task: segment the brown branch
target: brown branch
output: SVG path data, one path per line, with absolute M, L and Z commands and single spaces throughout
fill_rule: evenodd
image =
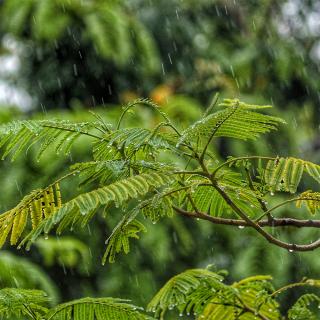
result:
M 320 239 L 316 241 L 309 244 L 303 245 L 292 244 L 284 242 L 275 238 L 261 228 L 264 227 L 284 227 L 288 226 L 297 227 L 309 227 L 320 228 L 320 220 L 302 220 L 290 218 L 274 218 L 270 221 L 271 220 L 262 220 L 257 223 L 253 225 L 249 218 L 250 222 L 246 220 L 221 218 L 208 215 L 208 214 L 200 212 L 190 212 L 174 206 L 174 210 L 180 215 L 185 216 L 190 218 L 194 218 L 208 221 L 215 224 L 242 227 L 248 227 L 256 229 L 256 224 L 259 228 L 259 233 L 264 237 L 271 243 L 291 251 L 311 251 L 317 249 L 320 245 Z M 262 229 L 263 233 L 260 232 Z
M 231 159 L 219 166 L 211 173 L 210 178 L 212 185 L 218 192 L 222 196 L 225 201 L 236 214 L 250 227 L 254 229 L 263 237 L 270 243 L 279 247 L 286 249 L 291 252 L 296 251 L 311 251 L 316 249 L 320 247 L 320 239 L 317 240 L 308 244 L 301 244 L 288 243 L 278 239 L 263 229 L 258 222 L 251 220 L 243 210 L 235 204 L 229 196 L 224 191 L 218 184 L 215 178 L 216 172 L 224 166 L 230 163 L 235 161 L 235 159 Z M 200 157 L 196 157 L 203 171 L 207 174 L 209 173 L 207 168 L 204 162 L 204 155 L 206 151 L 207 145 Z M 248 157 L 237 158 L 237 160 L 242 159 L 254 159 L 256 158 L 263 159 L 261 158 L 271 160 L 266 157 L 256 157 L 252 156 Z M 273 216 L 267 218 L 272 222 L 273 220 Z M 264 212 L 265 214 L 269 213 L 269 210 Z M 196 213 L 199 214 L 199 212 Z
M 243 210 L 236 205 L 229 197 L 219 186 L 213 179 L 212 182 L 215 188 L 224 199 L 229 206 L 244 220 L 262 236 L 270 243 L 290 251 L 309 251 L 317 249 L 320 245 L 320 239 L 309 244 L 303 245 L 293 244 L 282 241 L 276 238 L 266 231 L 255 222 L 250 219 Z
M 272 221 L 266 220 L 262 220 L 257 223 L 261 227 L 285 227 L 290 226 L 299 228 L 303 227 L 307 227 L 320 228 L 320 220 L 314 220 L 308 219 L 304 220 L 289 218 L 272 218 Z M 209 215 L 205 213 L 199 212 L 189 212 L 179 208 L 175 207 L 174 206 L 174 210 L 179 214 L 187 217 L 200 219 L 209 221 L 215 224 L 235 226 L 252 227 L 252 225 L 249 225 L 246 221 L 238 219 L 234 219 L 222 218 Z

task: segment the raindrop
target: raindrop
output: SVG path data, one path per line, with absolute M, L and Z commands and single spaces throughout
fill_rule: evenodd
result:
M 161 63 L 163 75 L 165 75 L 165 70 L 164 65 L 165 64 Z
M 220 12 L 218 7 L 219 6 L 215 5 L 216 12 L 218 16 L 220 16 Z
M 178 9 L 175 10 L 177 18 L 178 19 L 180 19 L 178 11 Z
M 63 272 L 66 276 L 67 272 L 65 266 L 65 265 L 62 261 L 61 265 L 63 269 Z
M 73 64 L 73 69 L 75 77 L 76 76 L 78 76 L 78 72 L 76 64 Z

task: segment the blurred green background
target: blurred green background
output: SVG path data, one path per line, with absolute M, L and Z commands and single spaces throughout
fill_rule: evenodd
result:
M 309 159 L 318 164 L 320 160 L 319 110 L 320 88 L 319 68 L 320 56 L 320 6 L 318 1 L 243 0 L 30 0 L 1 0 L 0 8 L 0 121 L 4 123 L 16 119 L 34 118 L 41 119 L 50 117 L 80 121 L 92 120 L 92 116 L 87 110 L 93 110 L 112 123 L 120 110 L 120 105 L 138 97 L 150 97 L 183 126 L 194 121 L 216 92 L 227 98 L 236 97 L 249 102 L 275 105 L 274 113 L 284 118 L 288 124 L 275 134 L 256 142 L 247 143 L 221 140 L 218 146 L 222 156 L 256 154 L 289 155 Z M 152 296 L 169 277 L 188 268 L 201 267 L 212 264 L 230 271 L 230 282 L 254 274 L 271 274 L 278 286 L 305 277 L 320 278 L 320 260 L 317 252 L 305 253 L 291 253 L 271 246 L 252 232 L 176 218 L 167 220 L 150 227 L 139 243 L 135 243 L 130 254 L 119 258 L 117 264 L 100 266 L 104 241 L 117 219 L 111 213 L 106 220 L 97 218 L 89 229 L 67 235 L 58 241 L 53 235 L 46 241 L 41 241 L 29 252 L 17 251 L 8 247 L 0 253 L 0 285 L 44 288 L 53 292 L 55 299 L 61 301 L 86 296 L 112 296 L 132 299 L 135 304 L 146 305 Z M 44 186 L 67 170 L 72 161 L 84 161 L 90 157 L 89 142 L 84 139 L 75 145 L 71 156 L 51 154 L 39 162 L 35 161 L 32 150 L 14 162 L 4 161 L 0 164 L 0 206 L 2 212 L 16 204 L 23 195 L 37 187 Z M 286 229 L 286 240 L 308 241 L 317 235 L 314 231 Z M 151 126 L 157 119 L 148 109 L 130 120 L 134 126 Z M 14 272 L 15 268 L 32 271 L 36 276 L 26 279 L 26 272 Z M 297 293 L 292 291 L 285 299 L 285 305 L 290 305 Z

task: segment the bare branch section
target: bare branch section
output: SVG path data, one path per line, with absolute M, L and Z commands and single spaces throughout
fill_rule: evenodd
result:
M 315 220 L 307 219 L 303 220 L 291 218 L 272 218 L 272 221 L 266 220 L 262 220 L 257 223 L 261 227 L 287 227 L 292 226 L 290 227 L 304 228 L 302 227 L 320 228 L 320 220 Z M 239 219 L 231 219 L 216 217 L 200 212 L 191 212 L 175 207 L 174 206 L 175 211 L 179 214 L 188 217 L 193 218 L 210 221 L 215 224 L 227 225 L 231 226 L 244 227 L 253 227 L 249 223 L 243 220 Z
M 173 207 L 177 214 L 190 218 L 198 219 L 208 221 L 214 224 L 241 227 L 248 227 L 256 229 L 255 225 L 257 225 L 260 229 L 264 227 L 295 227 L 300 228 L 307 227 L 320 228 L 320 220 L 302 220 L 290 218 L 272 218 L 272 220 L 262 220 L 255 224 L 251 219 L 249 223 L 247 220 L 239 219 L 230 219 L 211 216 L 205 213 L 199 212 L 190 212 L 177 207 Z M 275 238 L 265 231 L 263 229 L 264 233 L 258 232 L 271 243 L 291 251 L 311 251 L 316 249 L 320 247 L 320 239 L 309 244 L 304 245 L 292 244 L 281 241 Z

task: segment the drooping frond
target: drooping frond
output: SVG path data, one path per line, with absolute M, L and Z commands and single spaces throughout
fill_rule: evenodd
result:
M 11 245 L 15 245 L 21 237 L 27 225 L 28 220 L 30 220 L 34 230 L 40 224 L 43 219 L 47 218 L 60 208 L 62 203 L 61 198 L 60 188 L 58 183 L 55 184 L 48 187 L 49 188 L 35 190 L 23 198 L 21 202 L 14 208 L 0 215 L 0 247 L 2 247 L 10 233 L 10 241 Z
M 0 289 L 0 314 L 1 318 L 12 318 L 12 316 L 24 317 L 28 317 L 30 319 L 35 319 L 34 316 L 42 317 L 46 314 L 47 310 L 44 305 L 48 304 L 48 298 L 45 292 L 38 290 L 31 290 L 11 288 Z
M 221 281 L 224 279 L 221 275 L 206 269 L 192 269 L 184 272 L 174 277 L 167 282 L 154 297 L 148 306 L 147 310 L 155 313 L 156 318 L 160 317 L 162 320 L 164 315 L 167 311 L 176 307 L 176 308 L 184 310 L 189 295 L 196 290 L 204 281 L 208 286 L 217 287 L 222 287 Z
M 81 271 L 87 270 L 88 266 L 89 266 L 91 261 L 88 246 L 84 243 L 78 239 L 71 237 L 67 236 L 57 238 L 51 237 L 46 239 L 42 238 L 38 239 L 35 244 L 43 258 L 46 266 L 52 266 L 58 264 L 64 268 L 76 268 Z
M 179 140 L 179 143 L 194 141 L 199 138 L 208 138 L 212 136 L 219 137 L 227 137 L 241 139 L 245 140 L 250 139 L 256 139 L 259 135 L 276 129 L 278 124 L 285 122 L 279 118 L 278 118 L 257 112 L 265 108 L 269 108 L 269 106 L 256 106 L 250 105 L 240 102 L 237 100 L 224 100 L 224 102 L 218 105 L 223 108 L 223 109 L 207 116 L 186 129 Z
M 14 287 L 26 289 L 38 289 L 42 290 L 47 293 L 50 297 L 50 301 L 53 305 L 58 302 L 58 291 L 55 285 L 52 281 L 42 269 L 37 265 L 24 258 L 16 256 L 6 251 L 2 251 L 0 255 L 0 287 L 4 288 L 7 287 Z
M 173 204 L 172 200 L 170 196 L 166 196 L 167 191 L 166 190 L 162 193 L 157 194 L 150 199 L 147 200 L 138 207 L 140 207 L 140 211 L 144 216 L 144 217 L 149 219 L 154 223 L 155 223 L 161 218 L 166 216 L 168 217 L 172 217 L 173 215 Z
M 42 232 L 47 233 L 58 224 L 57 230 L 58 234 L 68 227 L 78 224 L 85 226 L 93 216 L 98 208 L 102 205 L 107 206 L 114 203 L 116 207 L 119 207 L 131 199 L 139 199 L 153 189 L 160 188 L 169 183 L 172 179 L 169 174 L 152 172 L 133 176 L 80 195 L 62 205 L 60 209 L 56 211 L 45 219 L 42 223 L 25 238 L 23 242 L 29 241 L 29 245 L 37 239 L 37 238 Z
M 306 319 L 311 320 L 316 320 L 319 318 L 318 317 L 313 310 L 310 310 L 310 305 L 313 304 L 317 306 L 319 309 L 320 303 L 320 297 L 314 294 L 304 294 L 299 298 L 293 306 L 289 309 L 288 314 L 288 319 L 291 320 L 302 320 Z
M 296 202 L 296 206 L 299 208 L 301 208 L 302 204 L 305 204 L 312 215 L 314 215 L 316 212 L 320 207 L 320 193 L 318 192 L 314 192 L 310 190 L 303 192 L 298 198 L 298 199 Z
M 59 305 L 49 311 L 45 318 L 47 320 L 150 320 L 152 319 L 143 313 L 142 309 L 130 304 L 125 300 L 110 298 L 84 298 L 82 299 L 73 301 Z
M 74 141 L 82 135 L 88 135 L 92 137 L 98 138 L 100 137 L 88 132 L 100 127 L 98 122 L 70 123 L 69 121 L 57 120 L 24 120 L 20 121 L 14 121 L 0 127 L 0 145 L 3 149 L 2 159 L 3 159 L 9 156 L 14 160 L 20 153 L 36 143 L 39 145 L 38 152 L 38 159 L 47 151 L 47 149 L 52 147 L 57 153 L 61 152 L 68 153 Z
M 284 191 L 292 193 L 295 193 L 300 182 L 304 171 L 305 172 L 318 182 L 320 183 L 320 166 L 313 163 L 292 157 L 284 158 L 281 157 L 274 160 L 269 160 L 266 166 L 264 177 L 266 184 L 268 184 L 271 192 L 278 191 Z
M 118 253 L 123 252 L 126 254 L 128 254 L 130 250 L 129 242 L 131 238 L 139 239 L 139 232 L 145 232 L 146 230 L 145 226 L 140 222 L 134 218 L 134 214 L 133 216 L 129 214 L 124 217 L 114 229 L 109 237 L 106 242 L 107 245 L 105 253 L 103 257 L 102 262 L 104 265 L 107 260 L 111 263 L 115 263 L 115 257 Z

